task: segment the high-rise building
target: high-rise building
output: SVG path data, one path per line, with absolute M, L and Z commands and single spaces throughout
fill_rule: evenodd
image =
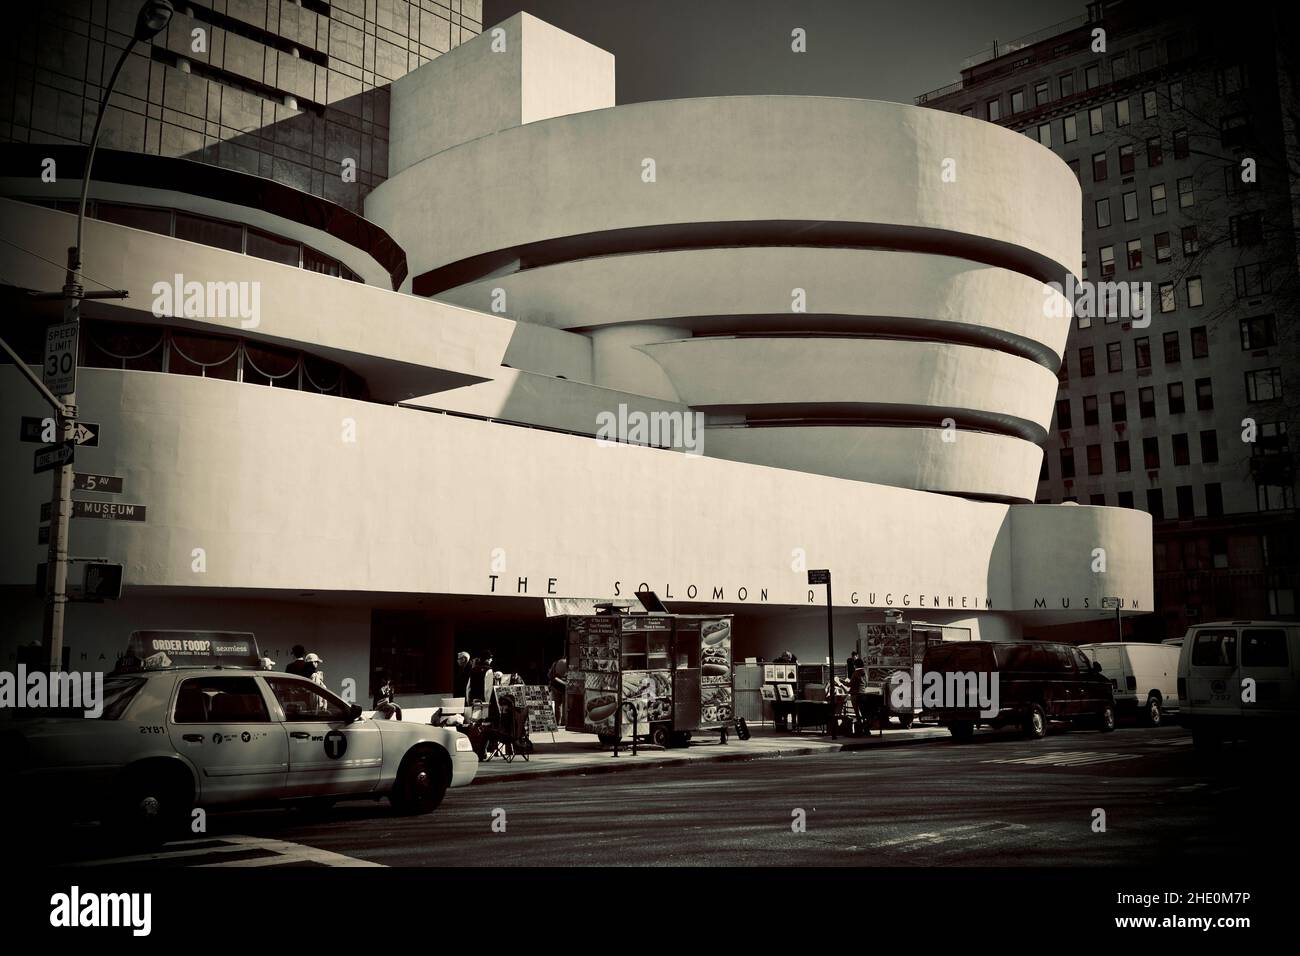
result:
M 968 58 L 957 82 L 918 97 L 916 103 L 1017 130 L 1069 163 L 1082 186 L 1083 283 L 1060 372 L 1055 415 L 1042 466 L 1036 500 L 1138 508 L 1153 515 L 1157 615 L 1133 621 L 1136 634 L 1173 636 L 1200 620 L 1286 616 L 1295 613 L 1297 578 L 1294 445 L 1300 378 L 1296 325 L 1300 310 L 1295 237 L 1300 158 L 1296 127 L 1297 34 L 1292 20 L 1278 13 L 1270 30 L 1174 4 L 1090 3 L 1084 15 Z

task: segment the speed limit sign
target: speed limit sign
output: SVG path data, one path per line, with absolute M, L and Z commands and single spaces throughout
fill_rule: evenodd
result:
M 46 333 L 43 373 L 43 382 L 56 396 L 75 392 L 78 336 L 78 323 L 62 323 L 48 327 Z

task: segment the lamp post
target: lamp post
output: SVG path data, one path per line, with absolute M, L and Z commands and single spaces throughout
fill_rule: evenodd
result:
M 67 266 L 62 294 L 64 302 L 63 323 L 73 342 L 73 380 L 67 391 L 57 396 L 62 408 L 57 413 L 60 440 L 75 443 L 77 419 L 75 373 L 81 300 L 87 297 L 80 280 L 82 239 L 86 205 L 93 162 L 108 102 L 126 60 L 137 43 L 150 40 L 167 26 L 174 11 L 169 0 L 147 0 L 138 12 L 132 37 L 119 56 L 100 100 L 82 178 L 74 245 L 68 249 Z M 74 477 L 73 463 L 69 461 L 54 471 L 52 494 L 44 627 L 48 644 L 50 672 L 58 672 L 62 666 L 64 626 L 67 599 L 68 555 L 68 534 L 72 503 L 71 495 Z

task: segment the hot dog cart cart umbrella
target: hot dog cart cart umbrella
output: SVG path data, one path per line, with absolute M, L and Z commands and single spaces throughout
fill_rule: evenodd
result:
M 566 617 L 569 665 L 566 708 L 568 730 L 596 734 L 602 744 L 611 745 L 634 734 L 662 746 L 686 744 L 693 731 L 716 730 L 725 738 L 725 730 L 735 722 L 732 684 L 731 615 L 635 614 L 617 613 Z M 738 726 L 742 738 L 747 732 Z

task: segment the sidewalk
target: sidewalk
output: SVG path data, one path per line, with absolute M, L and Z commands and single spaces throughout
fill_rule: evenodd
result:
M 473 785 L 509 781 L 538 776 L 583 775 L 646 769 L 684 763 L 747 760 L 876 748 L 949 739 L 948 730 L 935 727 L 895 728 L 867 737 L 840 737 L 833 742 L 826 734 L 779 732 L 772 727 L 750 724 L 751 738 L 742 742 L 732 732 L 726 745 L 719 744 L 717 735 L 696 735 L 689 747 L 666 749 L 639 743 L 637 756 L 633 756 L 629 745 L 620 746 L 619 757 L 612 756 L 612 748 L 602 747 L 593 735 L 561 731 L 543 733 L 530 735 L 536 749 L 527 762 L 517 756 L 510 764 L 499 758 L 480 763 Z

